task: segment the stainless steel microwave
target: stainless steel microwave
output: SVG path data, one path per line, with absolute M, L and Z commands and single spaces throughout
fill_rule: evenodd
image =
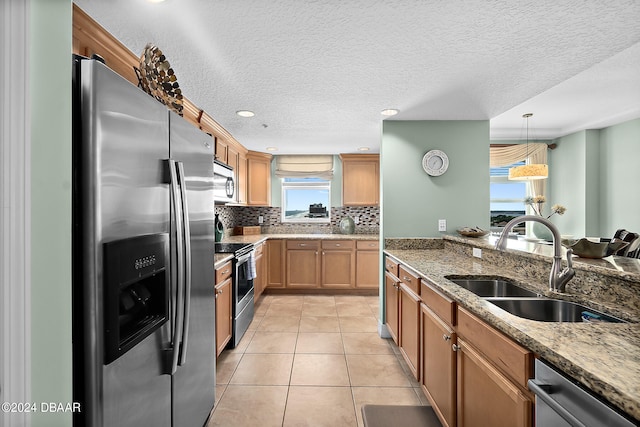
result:
M 233 168 L 217 160 L 214 160 L 214 200 L 217 202 L 236 202 L 235 193 L 236 195 L 234 173 Z

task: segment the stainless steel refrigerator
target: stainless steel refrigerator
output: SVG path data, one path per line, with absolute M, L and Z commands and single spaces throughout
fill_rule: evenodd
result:
M 74 401 L 81 402 L 81 412 L 75 414 L 74 426 L 109 427 L 138 426 L 197 427 L 204 425 L 213 407 L 215 398 L 215 306 L 214 283 L 213 142 L 211 138 L 98 61 L 74 57 L 73 107 L 74 111 L 73 205 L 73 375 Z

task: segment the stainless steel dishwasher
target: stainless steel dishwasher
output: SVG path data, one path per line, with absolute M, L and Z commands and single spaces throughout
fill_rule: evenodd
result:
M 535 379 L 529 380 L 529 388 L 536 394 L 536 426 L 543 427 L 631 427 L 638 425 L 622 415 L 608 404 L 593 394 L 575 381 L 569 378 L 552 366 L 536 358 L 535 363 Z

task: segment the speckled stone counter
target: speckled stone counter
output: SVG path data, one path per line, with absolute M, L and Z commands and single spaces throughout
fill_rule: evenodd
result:
M 640 420 L 640 323 L 620 324 L 562 323 L 533 321 L 513 316 L 445 278 L 450 275 L 486 275 L 507 277 L 515 280 L 520 286 L 541 292 L 550 297 L 577 300 L 595 308 L 614 314 L 631 321 L 640 321 L 640 308 L 622 311 L 610 305 L 605 307 L 597 301 L 586 301 L 584 295 L 560 294 L 549 291 L 545 280 L 534 279 L 508 262 L 495 263 L 461 254 L 468 242 L 463 238 L 458 246 L 453 239 L 445 238 L 444 249 L 386 249 L 385 252 L 416 271 L 432 283 L 443 293 L 519 343 L 553 364 L 636 419 Z M 482 247 L 482 242 L 472 242 L 473 247 L 492 248 L 491 243 L 487 240 Z
M 374 234 L 259 234 L 257 235 L 237 235 L 226 237 L 221 241 L 224 243 L 235 243 L 258 244 L 267 240 L 268 239 L 313 240 L 378 240 L 380 235 Z M 214 264 L 216 268 L 218 267 L 228 260 L 232 258 L 231 254 L 215 254 L 214 259 Z

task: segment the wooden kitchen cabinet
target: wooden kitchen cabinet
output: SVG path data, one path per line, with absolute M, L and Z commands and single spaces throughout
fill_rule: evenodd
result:
M 278 239 L 269 239 L 266 243 L 266 288 L 284 288 L 286 285 L 286 240 Z
M 419 379 L 420 371 L 419 357 L 420 355 L 420 297 L 409 288 L 405 284 L 401 282 L 399 296 L 399 348 L 409 368 L 416 379 Z
M 341 240 L 337 241 L 331 240 L 326 240 L 321 242 L 322 253 L 321 254 L 321 286 L 324 288 L 352 288 L 355 283 L 356 264 L 355 245 L 353 240 Z
M 533 395 L 527 388 L 527 381 L 533 374 L 533 354 L 464 309 L 458 306 L 457 313 L 457 412 L 458 426 L 530 427 L 533 423 Z
M 247 166 L 248 162 L 245 154 L 240 153 L 238 158 L 238 162 L 236 176 L 237 202 L 240 204 L 247 204 L 247 187 L 248 175 Z
M 394 275 L 387 271 L 385 273 L 385 322 L 390 336 L 397 345 L 399 342 L 399 318 L 398 314 L 399 288 L 399 279 Z
M 266 286 L 266 258 L 265 252 L 266 244 L 265 242 L 255 245 L 255 254 L 256 272 L 256 276 L 254 279 L 254 302 L 258 302 L 257 301 L 263 292 Z
M 421 306 L 421 331 L 422 335 L 421 350 L 421 385 L 424 392 L 444 427 L 456 427 L 456 354 L 451 346 L 457 344 L 457 336 L 452 327 L 443 321 L 424 303 Z
M 220 355 L 232 337 L 232 276 L 231 278 L 232 265 L 231 260 L 223 265 L 216 269 L 215 273 L 216 277 L 215 294 L 215 308 L 216 330 L 216 356 Z
M 339 154 L 342 161 L 343 179 L 343 206 L 375 206 L 379 204 L 380 192 L 379 154 Z
M 380 274 L 379 241 L 375 240 L 359 241 L 356 242 L 356 270 L 355 287 L 361 289 L 375 289 L 379 288 Z
M 457 346 L 457 408 L 458 426 L 463 427 L 530 427 L 532 423 L 532 398 L 524 393 L 505 376 L 499 371 L 478 351 L 463 339 L 458 338 Z
M 270 206 L 271 200 L 271 155 L 257 152 L 249 151 L 246 156 L 247 158 L 248 179 L 247 184 L 247 204 L 258 206 Z
M 222 162 L 228 165 L 228 156 L 227 158 L 228 153 L 227 151 L 228 147 L 228 143 L 221 138 L 217 137 L 215 140 L 215 146 L 214 159 Z
M 316 240 L 311 241 L 301 240 L 288 240 L 286 243 L 286 257 L 287 273 L 286 286 L 289 288 L 319 288 L 320 284 L 321 271 L 320 256 L 320 241 Z

